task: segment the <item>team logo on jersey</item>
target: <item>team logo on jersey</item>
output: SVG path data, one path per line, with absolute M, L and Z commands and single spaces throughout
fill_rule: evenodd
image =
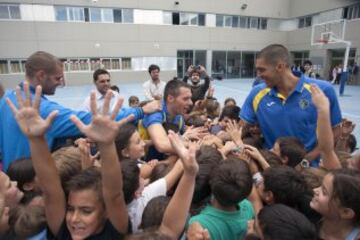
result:
M 300 108 L 304 110 L 305 109 L 309 106 L 309 101 L 306 99 L 301 99 L 299 102 L 299 104 Z

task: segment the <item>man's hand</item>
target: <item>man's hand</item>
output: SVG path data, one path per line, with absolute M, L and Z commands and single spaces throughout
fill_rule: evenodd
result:
M 46 132 L 55 118 L 58 112 L 54 111 L 49 114 L 45 120 L 40 116 L 39 111 L 40 101 L 42 90 L 41 86 L 37 86 L 36 89 L 35 98 L 32 104 L 29 87 L 29 82 L 24 82 L 23 86 L 25 94 L 25 99 L 21 96 L 20 87 L 16 87 L 16 96 L 18 104 L 18 108 L 11 102 L 9 98 L 5 99 L 7 103 L 14 114 L 16 120 L 21 130 L 28 138 L 39 137 L 45 135 Z
M 152 101 L 144 105 L 142 108 L 144 112 L 144 114 L 150 114 L 156 112 L 161 111 L 162 107 L 161 105 L 161 101 L 157 100 L 153 100 L 155 101 Z
M 322 110 L 329 111 L 329 108 L 330 104 L 328 99 L 322 91 L 317 85 L 313 84 L 312 84 L 310 88 L 313 102 L 316 107 L 318 110 L 318 111 Z
M 96 99 L 95 92 L 91 92 L 90 104 L 91 110 L 93 117 L 92 122 L 88 125 L 83 124 L 81 120 L 80 120 L 74 115 L 70 116 L 71 121 L 78 127 L 80 131 L 84 134 L 90 139 L 98 143 L 108 143 L 113 142 L 118 132 L 119 127 L 127 122 L 132 120 L 135 116 L 131 115 L 117 122 L 115 120 L 117 114 L 123 103 L 123 99 L 121 97 L 117 102 L 111 115 L 108 114 L 111 97 L 111 90 L 108 90 L 105 96 L 102 114 L 97 114 L 96 107 Z

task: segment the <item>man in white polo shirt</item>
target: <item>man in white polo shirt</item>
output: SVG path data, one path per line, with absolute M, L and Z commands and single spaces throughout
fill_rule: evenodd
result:
M 107 70 L 103 69 L 98 69 L 93 73 L 93 77 L 94 83 L 96 87 L 96 95 L 97 111 L 98 113 L 102 112 L 102 108 L 106 92 L 110 89 L 111 85 L 110 73 Z M 113 95 L 110 104 L 109 112 L 111 113 L 113 110 L 120 96 L 118 92 L 112 90 Z M 88 96 L 85 100 L 83 104 L 83 109 L 90 112 L 91 111 L 90 106 L 90 96 Z
M 161 100 L 163 95 L 165 86 L 166 84 L 165 82 L 160 80 L 159 76 L 160 74 L 160 67 L 154 64 L 150 64 L 148 71 L 151 77 L 151 79 L 147 81 L 143 84 L 144 94 L 147 100 Z

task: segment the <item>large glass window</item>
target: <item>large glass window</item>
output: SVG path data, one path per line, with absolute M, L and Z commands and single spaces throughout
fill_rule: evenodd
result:
M 226 52 L 224 51 L 213 51 L 212 58 L 212 77 L 216 78 L 217 77 L 223 78 L 225 77 L 226 69 Z
M 228 52 L 227 53 L 227 63 L 226 78 L 240 78 L 240 74 L 241 56 L 241 52 L 237 51 L 230 51 Z
M 131 58 L 122 58 L 122 69 L 125 70 L 131 70 Z
M 68 12 L 68 20 L 71 21 L 77 22 L 81 22 L 85 21 L 84 14 L 84 8 L 76 7 L 69 7 L 67 8 Z
M 183 78 L 187 70 L 190 65 L 194 65 L 194 51 L 192 50 L 178 50 L 177 53 L 177 75 L 179 78 Z
M 260 29 L 264 29 L 263 30 L 267 29 L 267 19 L 265 18 L 261 18 L 260 21 Z
M 255 53 L 253 52 L 242 52 L 241 69 L 241 77 L 244 78 L 251 78 L 256 76 L 255 67 Z
M 241 16 L 240 19 L 240 28 L 247 28 L 248 24 L 248 17 L 245 17 Z
M 259 23 L 259 18 L 255 17 L 250 17 L 250 28 L 257 29 L 259 28 L 258 21 Z
M 201 26 L 205 26 L 205 14 L 198 14 L 198 25 Z
M 233 16 L 232 19 L 232 27 L 236 28 L 239 27 L 239 17 L 237 16 Z
M 12 60 L 11 62 L 10 60 L 10 64 L 11 72 L 14 73 L 20 73 L 21 71 L 21 65 L 19 60 Z
M 21 18 L 19 5 L 10 5 L 0 4 L 0 19 L 19 19 Z
M 172 23 L 172 13 L 170 12 L 163 12 L 163 23 L 169 25 L 173 24 Z
M 101 14 L 101 8 L 90 8 L 90 21 L 93 22 L 100 22 L 102 21 Z
M 224 25 L 224 15 L 218 15 L 217 13 L 216 18 L 216 26 L 219 27 L 223 27 Z
M 122 10 L 120 9 L 113 9 L 113 15 L 115 24 L 116 23 L 121 23 L 122 21 Z
M 224 17 L 225 19 L 225 27 L 232 27 L 232 16 L 226 16 Z
M 123 23 L 133 23 L 133 9 L 123 9 L 122 13 L 123 17 Z
M 205 67 L 206 67 L 206 51 L 204 50 L 195 50 L 195 59 L 194 61 L 195 65 L 201 65 Z
M 111 59 L 111 69 L 114 70 L 119 70 L 121 69 L 120 60 L 121 59 Z
M 112 9 L 104 8 L 103 7 L 102 12 L 103 22 L 114 22 L 113 10 Z
M 179 25 L 180 23 L 180 14 L 177 12 L 173 12 L 172 15 L 172 24 L 175 25 Z
M 0 60 L 0 74 L 5 74 L 9 73 L 8 63 L 7 60 Z
M 56 6 L 55 9 L 55 17 L 57 21 L 67 21 L 67 11 L 66 7 L 62 6 Z

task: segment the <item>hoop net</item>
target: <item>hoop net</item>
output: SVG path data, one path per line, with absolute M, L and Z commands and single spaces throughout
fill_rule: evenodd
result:
M 337 41 L 340 40 L 344 40 L 345 26 L 344 21 L 342 20 L 336 20 L 328 22 L 314 24 L 312 27 L 311 42 L 312 45 L 322 46 L 326 44 L 339 42 Z

